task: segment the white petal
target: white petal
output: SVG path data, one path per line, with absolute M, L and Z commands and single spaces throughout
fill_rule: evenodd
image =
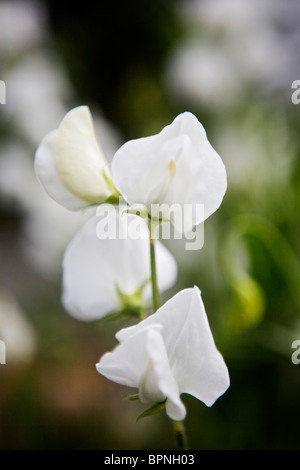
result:
M 97 371 L 107 378 L 117 383 L 138 389 L 142 378 L 146 371 L 149 358 L 145 346 L 145 334 L 137 334 L 139 335 L 134 335 L 126 342 L 119 345 L 111 352 L 105 353 L 101 358 L 98 364 L 96 365 Z
M 194 204 L 204 204 L 204 219 L 200 216 L 195 222 L 195 226 L 207 219 L 211 214 L 217 210 L 221 203 L 227 188 L 227 176 L 225 166 L 221 158 L 208 141 L 205 129 L 195 116 L 195 115 L 189 112 L 184 112 L 175 118 L 172 124 L 165 129 L 166 135 L 186 135 L 190 138 L 191 146 L 186 150 L 191 154 L 185 153 L 186 158 L 191 157 L 191 166 L 194 177 L 194 182 L 193 186 L 195 189 Z
M 223 394 L 229 386 L 229 376 L 227 367 L 221 354 L 217 349 L 211 332 L 199 289 L 195 288 L 181 291 L 168 301 L 155 313 L 139 324 L 122 330 L 116 335 L 118 340 L 123 342 L 139 330 L 154 324 L 162 325 L 161 333 L 165 343 L 171 369 L 179 388 L 180 393 L 189 393 L 204 402 L 207 406 L 211 406 L 217 398 Z
M 108 178 L 110 178 L 110 170 L 97 141 L 94 130 L 92 117 L 87 106 L 80 106 L 68 112 L 59 127 L 56 145 L 56 163 L 64 183 L 69 190 L 80 198 L 93 204 L 104 202 L 111 194 L 111 188 L 109 188 L 103 174 L 104 170 Z
M 229 376 L 227 367 L 222 356 L 216 347 L 209 325 L 207 317 L 199 289 L 195 287 L 193 290 L 183 292 L 176 311 L 174 304 L 171 307 L 170 318 L 176 321 L 174 317 L 180 318 L 183 305 L 185 305 L 185 316 L 180 334 L 176 335 L 176 344 L 170 341 L 167 347 L 173 374 L 176 378 L 181 392 L 190 394 L 202 401 L 208 406 L 212 405 L 218 397 L 225 393 L 229 385 Z M 185 346 L 189 344 L 188 348 Z
M 167 413 L 171 419 L 179 420 L 184 419 L 186 413 L 185 408 L 179 397 L 178 387 L 171 372 L 163 340 L 160 332 L 161 326 L 153 325 L 150 327 L 142 329 L 136 334 L 129 337 L 127 341 L 123 342 L 115 348 L 113 352 L 105 354 L 96 366 L 97 370 L 107 378 L 123 385 L 139 388 L 139 392 L 140 400 L 144 403 L 154 403 L 163 401 L 167 398 L 166 407 Z
M 55 155 L 55 148 L 58 130 L 53 130 L 46 135 L 40 144 L 36 152 L 34 164 L 35 173 L 37 178 L 51 198 L 68 209 L 76 211 L 88 206 L 88 202 L 84 201 L 76 196 L 66 188 L 62 180 L 56 164 Z
M 116 265 L 116 260 L 115 256 L 120 252 L 116 250 L 109 244 L 110 240 L 106 241 L 99 240 L 96 235 L 96 227 L 97 219 L 93 216 L 76 235 L 68 246 L 64 254 L 63 263 L 63 271 L 62 302 L 64 307 L 71 316 L 80 320 L 88 321 L 98 319 L 119 309 L 120 304 L 115 287 L 115 282 L 114 269 Z
M 63 262 L 63 291 L 62 302 L 67 311 L 76 318 L 87 321 L 101 318 L 110 313 L 119 311 L 121 304 L 117 292 L 116 285 L 125 294 L 134 294 L 148 279 L 150 287 L 150 271 L 149 234 L 145 222 L 139 217 L 125 213 L 120 217 L 114 207 L 110 206 L 111 210 L 107 211 L 107 218 L 94 217 L 88 221 L 70 243 L 65 252 Z M 170 288 L 176 280 L 177 270 L 176 261 L 170 252 L 161 244 L 157 244 L 158 251 L 157 274 L 160 291 Z M 149 299 L 151 290 L 149 286 L 145 291 L 144 300 Z M 132 221 L 136 230 L 136 234 L 140 234 L 140 238 L 135 239 L 133 228 Z M 107 239 L 105 232 L 107 227 Z
M 144 341 L 145 346 L 149 360 L 148 361 L 146 374 L 143 378 L 143 384 L 144 386 L 143 395 L 156 402 L 162 401 L 163 397 L 167 398 L 166 409 L 168 416 L 172 419 L 177 420 L 181 420 L 185 418 L 186 412 L 185 408 L 180 399 L 178 386 L 171 371 L 166 349 L 161 333 L 156 325 L 153 325 L 157 328 L 149 328 L 141 331 L 148 333 Z M 141 385 L 140 387 L 140 396 L 141 402 L 143 397 L 141 391 Z
M 115 185 L 125 198 L 129 204 L 145 204 L 149 211 L 151 204 L 163 203 L 172 204 L 181 204 L 204 205 L 204 211 L 196 212 L 194 207 L 192 220 L 190 225 L 198 225 L 211 215 L 218 208 L 221 203 L 227 188 L 227 179 L 225 167 L 220 157 L 208 141 L 204 128 L 193 114 L 186 112 L 179 115 L 170 125 L 165 127 L 158 135 L 132 140 L 124 144 L 115 154 L 112 161 L 112 174 Z M 170 161 L 175 162 L 174 170 L 170 179 Z M 191 226 L 185 228 L 186 232 L 190 231 Z
M 151 204 L 150 195 L 157 185 L 162 185 L 165 180 L 165 174 L 161 170 L 157 148 L 157 135 L 133 140 L 125 142 L 115 154 L 113 158 L 111 167 L 114 183 L 123 196 L 129 204 L 137 203 L 146 205 Z

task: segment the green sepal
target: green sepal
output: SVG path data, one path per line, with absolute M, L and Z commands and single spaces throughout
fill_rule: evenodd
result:
M 139 415 L 136 420 L 137 421 L 145 417 L 152 416 L 158 413 L 164 409 L 165 407 L 166 400 L 165 400 L 162 402 L 156 403 L 151 406 Z
M 124 398 L 126 400 L 131 401 L 135 401 L 139 399 L 139 394 L 131 394 L 133 395 L 129 395 Z
M 141 310 L 137 309 L 130 308 L 125 308 L 117 312 L 109 314 L 99 320 L 99 324 L 103 325 L 110 322 L 116 322 L 123 323 L 123 322 L 127 323 L 132 321 L 133 319 L 140 318 L 143 313 L 142 308 Z
M 143 291 L 148 283 L 151 281 L 148 278 L 140 287 L 137 291 L 131 294 L 126 294 L 122 292 L 118 285 L 115 285 L 116 290 L 120 300 L 122 306 L 121 309 L 121 313 L 125 316 L 131 318 L 144 318 L 145 307 L 142 296 L 143 296 Z
M 107 315 L 99 320 L 100 325 L 101 324 L 104 324 L 111 321 L 122 320 L 124 317 L 124 312 L 122 311 L 117 311 L 119 312 L 112 313 Z
M 102 174 L 104 180 L 107 186 L 111 193 L 111 195 L 106 199 L 105 203 L 108 203 L 115 204 L 119 203 L 120 199 L 124 200 L 121 194 L 117 189 L 114 184 L 111 178 L 107 173 L 105 169 L 103 169 Z

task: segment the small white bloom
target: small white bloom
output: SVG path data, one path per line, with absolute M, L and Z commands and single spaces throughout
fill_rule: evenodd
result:
M 227 188 L 227 179 L 225 167 L 220 157 L 208 141 L 204 128 L 194 115 L 189 112 L 184 112 L 175 118 L 173 122 L 162 130 L 159 134 L 130 141 L 124 144 L 115 154 L 112 161 L 112 175 L 115 186 L 130 205 L 144 204 L 152 218 L 157 217 L 157 205 L 164 205 L 163 218 L 172 220 L 177 229 L 182 232 L 188 232 L 195 226 L 207 219 L 220 205 Z M 172 205 L 183 207 L 188 204 L 193 209 L 186 218 L 176 210 L 172 213 Z M 204 211 L 196 211 L 197 205 L 204 206 Z M 151 212 L 154 205 L 155 211 Z
M 90 205 L 103 203 L 111 196 L 117 194 L 112 182 L 108 163 L 105 158 L 95 136 L 93 120 L 88 106 L 80 106 L 68 112 L 57 129 L 50 132 L 44 137 L 36 152 L 35 159 L 35 171 L 38 179 L 52 198 L 62 205 L 71 210 L 79 210 Z
M 36 334 L 32 325 L 26 316 L 18 302 L 11 292 L 8 290 L 1 288 L 0 293 L 0 339 L 3 340 L 6 346 L 7 359 L 7 363 L 15 363 L 30 362 L 37 351 L 37 339 Z
M 125 213 L 119 216 L 116 210 L 112 210 L 108 215 L 108 227 L 117 227 L 116 237 L 109 236 L 104 239 L 99 232 L 99 224 L 102 219 L 95 217 L 91 218 L 76 235 L 66 249 L 63 260 L 63 292 L 62 301 L 65 308 L 69 314 L 78 319 L 87 321 L 99 319 L 111 313 L 119 312 L 128 303 L 129 307 L 141 304 L 149 303 L 151 299 L 149 241 L 149 233 L 147 225 L 143 219 L 137 216 Z M 173 256 L 159 241 L 156 246 L 157 250 L 157 272 L 159 288 L 163 291 L 169 288 L 176 282 L 177 272 L 177 265 Z M 134 233 L 139 233 L 139 238 L 131 234 L 133 225 L 135 229 Z
M 99 372 L 109 379 L 126 386 L 138 388 L 141 402 L 146 403 L 162 402 L 166 399 L 166 412 L 171 419 L 178 420 L 184 420 L 186 411 L 179 394 L 186 393 L 192 395 L 209 406 L 229 388 L 229 376 L 227 367 L 221 354 L 217 349 L 211 332 L 199 289 L 195 287 L 181 291 L 168 301 L 155 313 L 135 326 L 123 329 L 117 333 L 116 337 L 120 343 L 114 350 L 103 355 L 96 367 Z

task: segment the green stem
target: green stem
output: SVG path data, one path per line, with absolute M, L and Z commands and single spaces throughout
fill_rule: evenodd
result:
M 155 251 L 155 242 L 154 238 L 150 235 L 150 248 L 151 270 L 152 293 L 153 295 L 153 307 L 154 313 L 160 306 L 160 298 L 159 291 L 157 283 L 156 262 Z M 188 444 L 187 437 L 184 426 L 182 421 L 173 421 L 173 425 L 178 444 L 179 450 L 188 450 Z
M 188 444 L 187 437 L 184 426 L 182 421 L 173 421 L 173 425 L 179 448 L 179 450 L 189 450 Z
M 151 236 L 150 241 L 150 249 L 151 269 L 151 275 L 152 289 L 153 303 L 153 307 L 154 313 L 160 306 L 160 298 L 159 291 L 157 283 L 156 262 L 155 251 L 155 241 Z

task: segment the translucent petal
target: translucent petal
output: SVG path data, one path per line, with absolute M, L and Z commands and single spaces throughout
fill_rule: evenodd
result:
M 110 170 L 97 141 L 95 134 L 93 122 L 88 106 L 80 106 L 68 112 L 59 127 L 57 137 L 55 153 L 56 163 L 62 179 L 65 185 L 69 190 L 80 198 L 94 204 L 104 202 L 111 194 L 111 189 L 107 183 L 107 179 L 110 179 Z
M 128 341 L 116 346 L 114 350 L 103 355 L 96 366 L 98 372 L 110 380 L 120 384 L 135 388 L 139 388 L 141 379 L 146 371 L 149 358 L 145 346 L 145 334 L 140 334 L 138 335 L 133 335 Z
M 58 130 L 53 130 L 46 135 L 40 144 L 36 152 L 34 164 L 35 173 L 37 178 L 51 198 L 63 206 L 70 210 L 79 210 L 88 206 L 88 203 L 79 198 L 67 189 L 62 180 L 55 161 L 55 148 Z

